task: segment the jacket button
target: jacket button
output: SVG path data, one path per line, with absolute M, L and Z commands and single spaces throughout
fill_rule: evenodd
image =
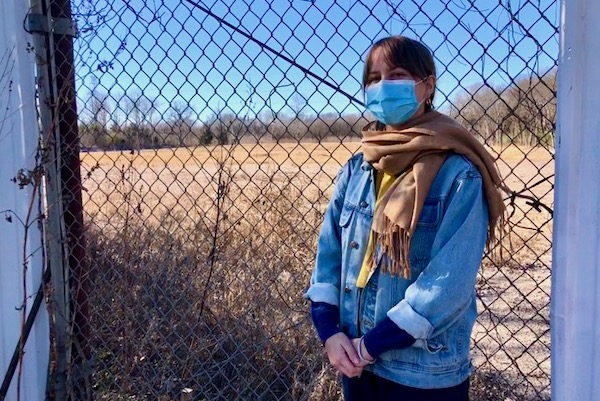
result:
M 350 247 L 354 249 L 358 249 L 359 248 L 359 244 L 357 242 L 353 241 L 350 243 Z
M 365 201 L 361 201 L 360 203 L 360 207 L 362 208 L 366 208 L 368 205 L 369 204 Z
M 348 327 L 349 326 L 345 325 L 343 326 L 342 327 L 342 331 L 347 334 L 348 332 Z
M 350 287 L 345 287 L 344 289 L 345 293 L 350 293 L 352 291 Z

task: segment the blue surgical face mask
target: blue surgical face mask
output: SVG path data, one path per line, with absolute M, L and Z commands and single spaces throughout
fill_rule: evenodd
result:
M 365 92 L 366 108 L 377 120 L 387 125 L 398 125 L 403 123 L 410 119 L 417 111 L 422 103 L 417 100 L 415 92 L 415 81 L 411 80 L 382 80 L 367 87 Z

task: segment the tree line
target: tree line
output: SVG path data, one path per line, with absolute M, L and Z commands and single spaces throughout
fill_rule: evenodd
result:
M 496 85 L 480 84 L 472 87 L 454 99 L 448 113 L 460 122 L 489 145 L 513 143 L 520 145 L 537 146 L 553 146 L 556 126 L 556 68 L 544 72 L 538 76 L 526 76 L 518 78 L 508 85 Z
M 213 111 L 207 119 L 198 118 L 199 113 L 188 104 L 178 100 L 170 105 L 164 113 L 160 114 L 155 100 L 150 99 L 140 92 L 122 96 L 119 102 L 104 92 L 92 91 L 85 102 L 80 105 L 82 111 L 79 126 L 82 148 L 87 149 L 115 150 L 171 147 L 204 146 L 215 144 L 224 145 L 238 143 L 244 141 L 280 141 L 284 140 L 305 141 L 320 141 L 330 138 L 359 137 L 361 128 L 368 122 L 363 116 L 356 114 L 323 113 L 318 115 L 290 110 L 278 113 L 266 111 L 254 117 L 221 110 Z
M 331 139 L 360 138 L 361 129 L 369 121 L 360 114 L 323 113 L 319 114 L 305 112 L 306 105 L 294 97 L 288 110 L 279 112 L 265 111 L 253 117 L 233 113 L 222 109 L 214 111 L 205 119 L 198 118 L 200 113 L 189 104 L 181 101 L 174 101 L 161 115 L 156 99 L 150 99 L 140 91 L 115 97 L 98 90 L 91 90 L 86 100 L 81 105 L 79 127 L 82 148 L 87 149 L 116 150 L 219 145 L 233 144 L 248 141 L 321 141 Z M 554 140 L 556 108 L 556 68 L 537 76 L 521 77 L 506 85 L 479 84 L 469 88 L 454 98 L 441 110 L 455 118 L 488 145 L 513 143 L 531 146 L 552 146 Z

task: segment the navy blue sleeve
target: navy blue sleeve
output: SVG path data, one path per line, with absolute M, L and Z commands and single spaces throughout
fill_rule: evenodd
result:
M 323 302 L 311 302 L 311 316 L 318 335 L 322 343 L 324 344 L 328 338 L 341 331 L 339 327 L 339 307 Z
M 416 341 L 415 338 L 399 327 L 387 316 L 383 321 L 378 324 L 364 336 L 364 344 L 368 352 L 373 358 L 377 358 L 384 352 L 393 349 L 400 349 L 409 347 Z

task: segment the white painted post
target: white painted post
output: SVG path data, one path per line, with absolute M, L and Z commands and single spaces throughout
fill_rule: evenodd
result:
M 552 399 L 558 401 L 600 401 L 600 0 L 561 0 L 560 55 L 558 74 L 558 97 L 555 204 L 553 246 L 552 300 L 551 310 L 552 352 Z
M 16 176 L 19 169 L 33 170 L 38 137 L 37 115 L 35 108 L 35 59 L 30 51 L 31 37 L 23 30 L 23 21 L 28 9 L 27 1 L 18 0 L 1 0 L 0 5 L 0 210 L 11 210 L 0 214 L 0 383 L 3 381 L 11 358 L 18 343 L 21 330 L 21 317 L 19 309 L 23 303 L 23 254 L 28 258 L 25 280 L 29 297 L 27 301 L 27 311 L 31 311 L 31 306 L 42 279 L 41 234 L 35 221 L 28 231 L 28 240 L 24 249 L 25 230 L 19 219 L 25 220 L 33 194 L 31 185 L 22 189 L 10 179 Z M 26 344 L 21 383 L 21 401 L 45 400 L 49 350 L 49 325 L 45 305 L 41 306 Z M 17 370 L 9 388 L 6 400 L 16 400 L 17 380 Z M 38 199 L 33 199 L 32 220 L 38 217 Z

